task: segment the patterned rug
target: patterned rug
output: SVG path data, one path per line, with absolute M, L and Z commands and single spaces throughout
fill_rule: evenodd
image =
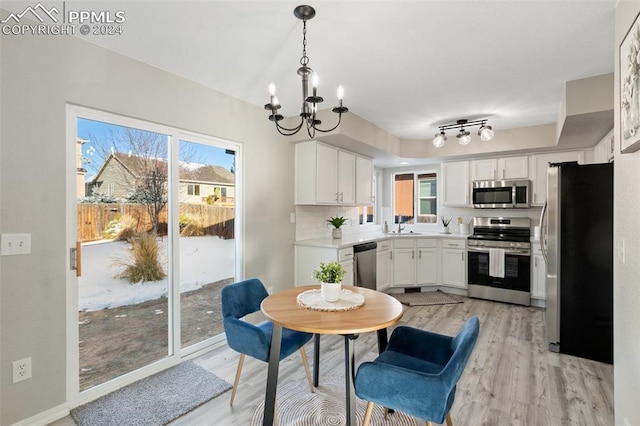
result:
M 431 292 L 394 293 L 389 293 L 403 304 L 410 306 L 438 305 L 463 303 L 463 299 L 459 296 L 445 293 L 439 290 Z
M 279 426 L 337 426 L 346 424 L 345 397 L 345 382 L 343 378 L 335 377 L 320 377 L 320 386 L 316 388 L 315 393 L 310 393 L 307 380 L 288 382 L 279 385 L 277 392 L 277 420 Z M 401 426 L 417 426 L 418 424 L 412 417 L 400 412 L 389 414 L 386 421 L 384 420 L 383 407 L 375 405 L 373 411 L 370 425 Z M 264 401 L 257 408 L 251 420 L 250 426 L 258 426 L 262 425 L 264 409 Z M 362 424 L 367 403 L 357 398 L 357 424 Z
M 77 425 L 82 426 L 138 426 L 156 426 L 165 425 L 169 422 L 217 396 L 231 388 L 230 384 L 190 361 L 186 361 L 176 366 L 141 380 L 104 396 L 96 400 L 71 410 L 71 414 Z

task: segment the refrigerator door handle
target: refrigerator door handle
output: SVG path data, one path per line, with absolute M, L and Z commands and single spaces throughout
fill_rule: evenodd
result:
M 546 225 L 547 213 L 548 202 L 546 200 L 541 213 L 539 227 L 540 225 L 541 238 L 540 245 L 542 254 L 546 264 L 548 264 L 547 240 L 547 231 L 545 225 Z

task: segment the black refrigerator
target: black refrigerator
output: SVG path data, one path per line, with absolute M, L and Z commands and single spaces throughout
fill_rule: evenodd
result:
M 546 309 L 546 325 L 549 350 L 607 363 L 613 363 L 613 163 L 581 165 L 573 162 L 550 164 L 547 179 L 547 201 L 541 215 L 542 251 L 547 263 L 546 290 L 547 294 Z

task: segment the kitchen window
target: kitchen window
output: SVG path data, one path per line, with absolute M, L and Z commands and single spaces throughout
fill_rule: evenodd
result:
M 358 207 L 359 223 L 361 225 L 372 224 L 376 224 L 375 211 L 375 201 L 376 197 L 374 195 L 371 205 L 361 206 Z M 372 183 L 372 193 L 376 194 L 376 177 L 374 173 Z
M 412 172 L 410 173 L 399 173 L 394 176 L 394 223 L 398 223 L 400 216 L 402 216 L 401 222 L 406 224 L 425 223 L 437 223 L 437 173 L 420 173 Z

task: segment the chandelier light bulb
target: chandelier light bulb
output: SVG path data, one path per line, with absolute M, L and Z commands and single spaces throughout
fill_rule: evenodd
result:
M 272 100 L 271 101 L 272 105 L 279 105 L 278 99 L 276 95 L 272 96 Z
M 436 133 L 433 142 L 434 147 L 439 148 L 443 146 L 447 138 L 443 131 L 440 133 Z
M 470 143 L 471 142 L 471 138 L 469 134 L 469 132 L 465 132 L 465 134 L 462 134 L 459 139 L 459 143 L 462 145 L 466 145 Z
M 339 85 L 337 89 L 337 99 L 340 101 L 342 101 L 344 96 L 344 89 L 342 85 Z
M 268 88 L 270 96 L 274 96 L 276 93 L 276 86 L 274 82 L 273 81 L 269 84 Z
M 479 134 L 482 141 L 488 141 L 492 139 L 494 135 L 494 133 L 491 126 L 485 125 L 479 130 Z
M 316 89 L 318 88 L 319 81 L 319 77 L 317 73 L 315 72 L 314 71 L 311 78 L 312 86 L 315 90 Z

